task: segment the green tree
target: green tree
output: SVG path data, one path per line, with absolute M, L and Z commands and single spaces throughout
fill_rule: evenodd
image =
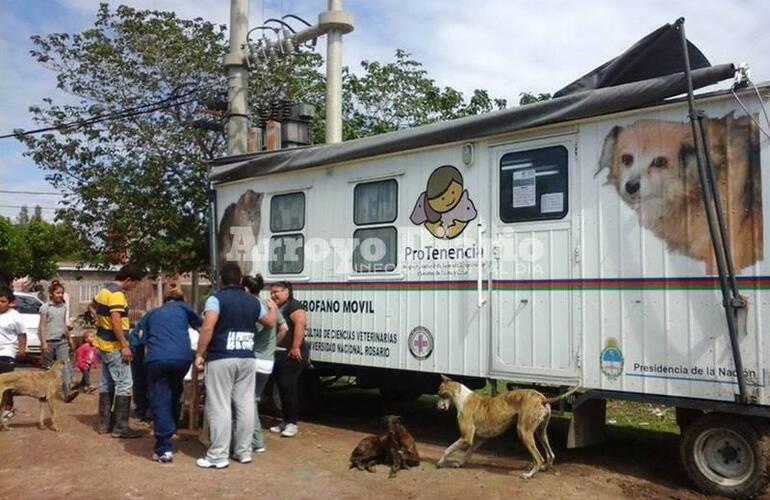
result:
M 521 105 L 525 105 L 548 100 L 552 97 L 550 93 L 539 93 L 527 92 L 523 92 L 519 94 L 520 98 L 519 103 Z
M 24 205 L 20 208 L 20 209 L 19 213 L 17 217 L 17 223 L 20 224 L 25 224 L 29 223 L 30 220 L 28 206 Z
M 427 71 L 405 51 L 397 49 L 394 61 L 386 64 L 365 60 L 360 63 L 364 72 L 361 76 L 351 73 L 346 67 L 343 79 L 343 137 L 347 140 L 413 127 L 443 120 L 447 120 L 503 108 L 507 105 L 505 99 L 492 99 L 485 90 L 476 89 L 470 99 L 466 102 L 462 93 L 450 87 L 439 88 L 427 75 Z
M 59 260 L 80 254 L 80 245 L 71 229 L 64 224 L 52 224 L 42 220 L 32 220 L 25 224 L 13 224 L 8 218 L 0 217 L 0 262 L 4 263 L 0 271 L 0 282 L 8 283 L 15 277 L 30 276 L 33 280 L 48 279 L 56 273 Z
M 224 134 L 194 128 L 192 122 L 208 117 L 195 101 L 221 95 L 228 86 L 221 62 L 226 51 L 225 28 L 200 19 L 184 20 L 169 12 L 138 10 L 122 5 L 113 11 L 105 4 L 100 5 L 94 26 L 78 34 L 59 33 L 33 37 L 33 59 L 56 73 L 58 88 L 81 99 L 76 104 L 58 104 L 49 99 L 29 109 L 38 124 L 65 127 L 39 136 L 19 136 L 27 147 L 27 153 L 46 173 L 47 180 L 67 194 L 56 217 L 74 229 L 77 239 L 86 243 L 91 262 L 106 263 L 129 258 L 152 269 L 187 271 L 204 269 L 208 263 L 206 161 L 224 155 Z M 344 139 L 352 139 L 505 107 L 505 101 L 491 98 L 486 91 L 476 90 L 467 102 L 461 93 L 449 87 L 439 88 L 418 62 L 399 49 L 393 63 L 362 62 L 363 75 L 345 74 Z M 289 58 L 266 58 L 250 69 L 250 104 L 253 121 L 279 116 L 287 101 L 308 102 L 317 108 L 311 131 L 317 143 L 324 137 L 325 76 L 320 72 L 322 58 L 314 53 L 301 52 Z M 114 116 L 123 109 L 132 112 Z M 79 126 L 63 126 L 76 121 Z
M 127 251 L 131 259 L 150 267 L 171 270 L 201 269 L 206 259 L 206 161 L 222 154 L 223 134 L 209 133 L 191 127 L 191 122 L 202 117 L 197 100 L 227 89 L 221 62 L 225 49 L 224 28 L 200 19 L 180 20 L 171 12 L 141 11 L 120 5 L 113 13 L 105 3 L 99 7 L 94 27 L 77 34 L 58 33 L 33 37 L 33 59 L 56 73 L 59 88 L 82 99 L 76 104 L 59 105 L 46 98 L 43 105 L 29 108 L 36 122 L 54 126 L 129 109 L 146 112 L 115 119 L 88 122 L 83 126 L 66 128 L 39 136 L 23 136 L 30 157 L 47 172 L 47 180 L 67 193 L 57 217 L 72 226 L 81 240 L 88 242 L 94 260 L 104 263 L 120 259 Z

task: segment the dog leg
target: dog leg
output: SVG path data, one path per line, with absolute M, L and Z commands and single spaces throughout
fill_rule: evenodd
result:
M 464 439 L 460 438 L 447 448 L 442 456 L 437 463 L 437 467 L 443 467 L 449 455 L 461 448 L 467 446 Z
M 534 432 L 519 425 L 517 429 L 520 440 L 525 446 L 532 456 L 534 463 L 531 469 L 527 472 L 522 474 L 523 478 L 528 479 L 532 477 L 537 471 L 542 470 L 544 461 L 542 456 L 537 448 L 534 436 Z
M 367 463 L 366 463 L 364 467 L 367 472 L 373 473 L 375 472 L 374 468 L 374 464 L 375 466 L 377 462 L 376 460 L 371 460 Z
M 39 398 L 39 410 L 38 429 L 43 430 L 47 429 L 46 428 L 45 424 L 44 411 L 44 407 L 45 399 L 43 398 Z
M 551 417 L 551 413 L 549 410 L 546 416 L 538 428 L 536 434 L 541 444 L 545 451 L 546 461 L 544 469 L 546 470 L 551 468 L 555 459 L 555 455 L 550 445 L 547 433 L 547 428 Z
M 474 442 L 465 452 L 458 464 L 458 467 L 464 466 L 470 457 L 470 456 L 486 441 L 482 439 L 476 438 Z
M 56 422 L 55 406 L 54 399 L 54 394 L 52 394 L 46 398 L 48 405 L 50 416 L 51 430 L 55 431 L 59 431 L 59 428 Z

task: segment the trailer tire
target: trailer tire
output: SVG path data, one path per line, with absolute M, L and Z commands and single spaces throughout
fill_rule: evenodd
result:
M 763 492 L 768 482 L 768 468 L 770 457 L 770 442 L 764 427 L 752 425 L 752 421 L 737 416 L 710 412 L 695 420 L 683 430 L 680 451 L 682 463 L 689 478 L 699 490 L 705 493 L 725 496 L 731 498 L 752 498 Z

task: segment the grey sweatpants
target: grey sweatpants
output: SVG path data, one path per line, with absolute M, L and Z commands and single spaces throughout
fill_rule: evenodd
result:
M 253 358 L 226 358 L 208 362 L 206 366 L 205 379 L 206 398 L 205 407 L 209 422 L 210 444 L 206 457 L 212 463 L 222 463 L 228 459 L 228 453 L 231 448 L 235 457 L 240 458 L 251 456 L 252 449 L 251 443 L 254 426 L 254 402 L 255 366 Z M 232 448 L 230 441 L 232 435 Z

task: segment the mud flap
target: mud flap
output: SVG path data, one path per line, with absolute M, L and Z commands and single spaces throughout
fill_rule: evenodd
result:
M 573 416 L 570 421 L 567 442 L 567 448 L 575 448 L 593 445 L 600 443 L 604 440 L 605 435 L 606 409 L 606 400 L 602 399 L 578 399 L 573 406 Z

